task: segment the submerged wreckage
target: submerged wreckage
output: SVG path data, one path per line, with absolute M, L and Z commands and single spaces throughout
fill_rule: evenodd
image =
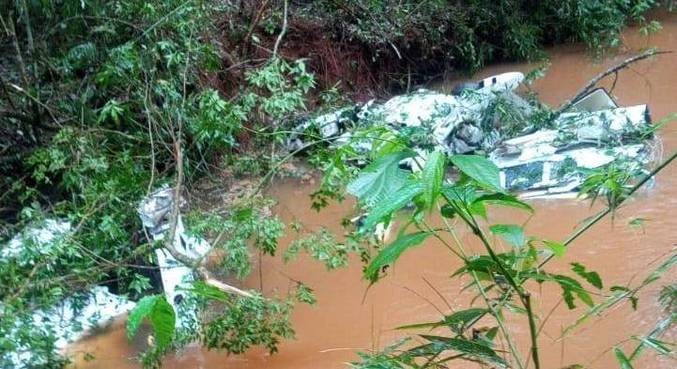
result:
M 525 78 L 521 72 L 511 72 L 490 77 L 475 83 L 467 83 L 457 86 L 451 95 L 425 90 L 395 97 L 380 105 L 373 101 L 320 116 L 297 127 L 298 134 L 288 143 L 291 151 L 303 146 L 302 132 L 315 127 L 324 139 L 331 140 L 333 146 L 351 145 L 358 151 L 369 152 L 372 141 L 358 137 L 356 131 L 378 125 L 402 134 L 415 132 L 425 138 L 416 149 L 424 159 L 427 152 L 438 148 L 448 154 L 482 153 L 488 156 L 500 169 L 501 184 L 508 190 L 521 192 L 523 197 L 569 195 L 575 192 L 582 182 L 586 172 L 617 160 L 623 160 L 640 168 L 652 158 L 652 129 L 649 111 L 646 105 L 619 107 L 604 89 L 599 88 L 576 100 L 566 112 L 552 113 L 535 100 L 522 98 L 516 91 Z M 403 161 L 402 165 L 418 170 L 420 163 Z

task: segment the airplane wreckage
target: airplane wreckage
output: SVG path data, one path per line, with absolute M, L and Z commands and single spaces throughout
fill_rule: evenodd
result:
M 461 84 L 450 95 L 424 90 L 392 98 L 381 105 L 371 102 L 346 108 L 308 120 L 297 128 L 288 145 L 289 151 L 300 151 L 306 146 L 302 139 L 306 130 L 314 129 L 335 148 L 351 144 L 356 151 L 369 152 L 373 143 L 368 139 L 355 139 L 360 129 L 378 126 L 400 133 L 418 131 L 423 138 L 416 150 L 424 161 L 427 152 L 437 149 L 451 155 L 474 153 L 486 154 L 499 168 L 501 184 L 508 190 L 520 192 L 524 197 L 557 197 L 574 194 L 583 181 L 586 170 L 598 168 L 617 160 L 642 168 L 656 156 L 656 142 L 648 108 L 644 105 L 621 107 L 602 89 L 595 89 L 572 102 L 567 110 L 550 119 L 538 119 L 543 110 L 539 103 L 522 97 L 515 92 L 525 77 L 522 73 L 512 72 L 489 77 L 476 83 Z M 110 293 L 106 287 L 96 286 L 90 290 L 86 300 L 67 298 L 59 305 L 45 311 L 35 311 L 32 318 L 35 329 L 53 332 L 56 336 L 56 348 L 61 350 L 93 329 L 111 322 L 113 318 L 131 310 L 135 304 L 125 297 Z M 58 239 L 65 237 L 72 230 L 68 222 L 48 221 L 40 227 L 29 228 L 10 242 L 0 255 L 1 258 L 20 257 L 23 249 L 29 247 L 40 252 L 49 252 L 49 247 L 59 247 Z M 169 215 L 173 205 L 173 190 L 163 187 L 146 198 L 139 204 L 138 212 L 144 227 L 155 241 L 163 240 L 170 227 Z M 161 274 L 161 283 L 169 302 L 179 308 L 183 290 L 194 278 L 193 271 L 178 261 L 163 248 L 155 251 Z M 205 240 L 186 234 L 179 213 L 173 243 L 176 249 L 188 256 L 200 257 L 208 251 L 209 245 Z M 12 362 L 20 369 L 31 361 L 29 352 L 6 352 L 0 359 Z M 400 164 L 416 172 L 423 162 L 407 159 Z
M 450 95 L 422 89 L 406 95 L 395 97 L 380 105 L 373 102 L 346 108 L 308 120 L 297 128 L 288 145 L 291 151 L 304 147 L 303 132 L 313 128 L 334 147 L 349 145 L 358 152 L 367 153 L 372 149 L 372 139 L 360 137 L 359 131 L 373 127 L 387 128 L 397 134 L 417 134 L 424 137 L 421 144 L 414 149 L 420 154 L 417 160 L 405 159 L 400 166 L 416 171 L 422 166 L 428 151 L 440 150 L 448 154 L 485 154 L 500 170 L 501 185 L 508 190 L 520 193 L 522 197 L 569 197 L 574 195 L 589 171 L 615 161 L 622 161 L 630 167 L 640 169 L 654 158 L 656 143 L 648 107 L 644 105 L 620 107 L 603 88 L 595 89 L 571 103 L 566 112 L 554 113 L 543 109 L 539 102 L 521 97 L 516 91 L 525 78 L 521 72 L 511 72 L 490 77 L 475 83 L 467 83 L 457 86 Z

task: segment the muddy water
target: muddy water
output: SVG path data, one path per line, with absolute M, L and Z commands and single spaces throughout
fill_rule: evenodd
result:
M 407 253 L 389 272 L 388 277 L 365 293 L 367 285 L 361 278 L 361 266 L 356 259 L 349 268 L 327 273 L 321 265 L 304 257 L 288 265 L 274 258 L 263 259 L 263 286 L 266 294 L 284 293 L 288 287 L 288 277 L 304 281 L 315 290 L 319 303 L 314 307 L 301 306 L 294 313 L 295 340 L 282 343 L 279 354 L 271 356 L 256 349 L 245 355 L 233 356 L 191 348 L 165 361 L 165 368 L 333 369 L 346 367 L 345 363 L 356 359 L 356 351 L 382 347 L 402 334 L 392 328 L 403 324 L 436 319 L 443 313 L 465 307 L 470 297 L 460 292 L 465 281 L 451 280 L 447 276 L 460 265 L 444 248 L 434 242 Z M 562 259 L 555 260 L 550 267 L 565 271 L 570 261 L 579 261 L 602 275 L 606 286 L 623 285 L 641 280 L 661 256 L 674 250 L 677 245 L 677 164 L 659 175 L 656 185 L 620 210 L 613 222 L 607 219 L 577 241 Z M 618 367 L 609 348 L 633 335 L 641 335 L 650 330 L 659 318 L 656 287 L 641 292 L 637 313 L 626 305 L 619 306 L 560 340 L 561 330 L 583 312 L 582 307 L 570 312 L 563 305 L 556 288 L 541 291 L 535 286 L 538 301 L 536 308 L 542 317 L 549 316 L 539 339 L 545 368 L 557 368 L 576 363 L 592 368 Z M 662 16 L 664 31 L 647 39 L 639 36 L 635 29 L 626 32 L 627 53 L 598 64 L 592 64 L 581 47 L 560 47 L 549 51 L 552 64 L 546 77 L 535 85 L 544 102 L 554 105 L 571 96 L 593 76 L 643 47 L 650 45 L 677 51 L 677 15 Z M 632 66 L 620 74 L 614 92 L 622 105 L 648 103 L 655 121 L 677 110 L 677 53 Z M 340 220 L 352 210 L 352 203 L 333 205 L 319 214 L 310 209 L 309 195 L 314 186 L 291 181 L 277 185 L 272 193 L 279 201 L 278 212 L 285 221 L 300 221 L 310 229 L 324 226 L 338 232 Z M 131 358 L 142 343 L 127 343 L 121 323 L 108 331 L 87 339 L 72 347 L 77 368 L 138 368 Z M 588 204 L 570 200 L 542 200 L 534 203 L 538 214 L 526 225 L 530 234 L 551 239 L 564 239 L 577 224 L 595 211 Z M 649 355 L 643 355 L 636 368 L 673 369 L 675 362 Z M 517 333 L 519 346 L 526 352 L 527 325 L 522 316 L 509 317 L 509 326 Z M 476 78 L 513 70 L 529 71 L 530 66 L 523 64 L 505 64 L 484 69 Z M 677 125 L 661 131 L 665 153 L 677 150 Z M 491 213 L 491 222 L 517 222 L 526 220 L 523 216 L 508 212 Z M 627 221 L 636 217 L 648 219 L 642 228 L 630 228 Z M 89 363 L 83 360 L 84 352 L 91 352 L 97 358 Z M 254 289 L 261 283 L 256 276 L 246 283 Z M 462 239 L 473 247 L 472 236 L 463 233 Z M 446 298 L 445 302 L 429 287 L 428 282 Z M 451 88 L 453 83 L 434 86 L 442 90 Z M 672 331 L 668 338 L 675 340 L 677 332 Z M 455 367 L 473 367 L 466 363 Z M 677 279 L 673 273 L 667 280 Z M 621 345 L 629 351 L 629 343 Z

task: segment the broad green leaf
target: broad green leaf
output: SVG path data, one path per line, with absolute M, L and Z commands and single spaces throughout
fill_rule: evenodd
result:
M 595 304 L 587 291 L 585 291 L 580 283 L 574 279 L 566 276 L 560 275 L 554 275 L 555 279 L 560 285 L 563 291 L 563 295 L 568 307 L 571 309 L 575 308 L 575 304 L 573 302 L 573 297 L 572 293 L 574 294 L 582 301 L 587 305 L 591 307 Z
M 631 363 L 625 355 L 622 350 L 617 347 L 614 347 L 614 353 L 617 360 L 620 364 L 621 369 L 634 369 Z
M 584 266 L 578 263 L 571 263 L 573 271 L 578 275 L 583 278 L 596 288 L 601 289 L 603 288 L 603 284 L 601 279 L 598 273 L 593 271 L 588 272 Z
M 439 151 L 433 151 L 428 157 L 422 172 L 421 174 L 421 178 L 423 185 L 423 196 L 425 204 L 425 208 L 431 209 L 434 204 L 435 200 L 439 194 L 444 180 L 444 171 L 446 159 L 445 155 Z
M 485 219 L 487 219 L 487 212 L 486 208 L 482 202 L 472 202 L 468 208 L 469 213 L 472 215 L 476 215 L 481 217 Z
M 425 335 L 421 335 L 421 337 L 429 341 L 443 350 L 453 350 L 462 353 L 480 360 L 498 365 L 501 367 L 507 367 L 507 363 L 490 348 L 482 344 L 468 340 L 464 338 L 458 337 L 452 338 L 448 337 Z
M 145 318 L 148 318 L 152 325 L 157 346 L 160 350 L 164 350 L 168 346 L 172 339 L 174 334 L 176 319 L 175 313 L 172 306 L 168 303 L 163 295 L 147 296 L 141 299 L 130 313 L 128 318 L 127 327 L 127 335 L 130 340 L 135 336 L 141 324 Z
M 363 224 L 363 229 L 368 230 L 372 229 L 377 224 L 381 222 L 388 216 L 407 205 L 411 201 L 413 197 L 419 195 L 423 189 L 421 183 L 411 182 L 395 192 L 387 196 L 381 201 L 373 205 L 374 206 L 368 214 Z
M 153 328 L 157 347 L 161 350 L 163 350 L 169 345 L 173 338 L 175 329 L 176 319 L 175 312 L 171 304 L 169 304 L 163 296 L 157 299 L 152 311 L 149 317 Z
M 528 204 L 511 195 L 502 193 L 494 193 L 492 194 L 482 195 L 475 200 L 475 202 L 487 204 L 494 205 L 509 207 L 520 209 L 533 213 L 534 209 Z
M 139 300 L 134 308 L 129 314 L 127 321 L 127 336 L 129 340 L 133 339 L 137 332 L 144 318 L 148 316 L 151 313 L 156 302 L 160 297 L 160 295 L 153 295 L 149 296 L 146 296 Z
M 355 179 L 348 184 L 347 191 L 359 199 L 359 201 L 371 207 L 381 202 L 390 194 L 398 190 L 404 186 L 410 173 L 407 171 L 399 168 L 399 162 L 408 157 L 412 156 L 411 152 L 400 151 L 386 155 L 378 159 L 363 169 Z
M 525 242 L 525 237 L 523 228 L 517 225 L 507 224 L 496 224 L 489 227 L 491 233 L 498 236 L 502 238 L 507 242 L 514 246 L 519 248 L 523 246 Z
M 553 252 L 554 255 L 558 257 L 562 257 L 564 255 L 566 248 L 564 245 L 558 242 L 551 241 L 547 240 L 542 241 L 549 250 Z
M 456 212 L 458 212 L 466 218 L 476 215 L 478 215 L 486 219 L 486 209 L 483 202 L 475 202 L 476 198 L 476 190 L 468 186 L 460 187 L 447 185 L 442 188 L 441 192 L 449 204 Z
M 488 255 L 470 256 L 465 265 L 454 272 L 451 276 L 451 278 L 466 272 L 472 272 L 483 273 L 489 275 L 491 275 L 501 270 L 500 266 Z M 514 258 L 514 254 L 509 252 L 495 255 L 503 262 L 505 268 L 510 272 L 514 270 L 508 267 L 509 261 Z
M 396 261 L 405 250 L 418 245 L 422 243 L 430 234 L 429 232 L 419 232 L 401 236 L 392 243 L 381 250 L 378 255 L 374 258 L 365 270 L 364 274 L 366 279 L 373 283 L 378 280 L 380 270 L 386 265 L 390 265 Z
M 503 191 L 500 184 L 499 168 L 492 162 L 484 157 L 476 155 L 453 155 L 450 159 L 453 164 L 462 172 L 473 179 L 483 187 L 500 192 Z

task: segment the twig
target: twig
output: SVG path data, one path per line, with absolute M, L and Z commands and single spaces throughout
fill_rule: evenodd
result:
M 19 72 L 25 88 L 28 89 L 30 85 L 26 68 L 22 53 L 16 33 L 14 22 L 11 18 L 11 12 L 10 14 L 10 19 L 8 19 L 8 27 L 6 27 L 12 42 L 16 56 L 19 68 Z
M 28 55 L 32 63 L 33 73 L 33 77 L 37 79 L 37 66 L 35 60 L 35 53 L 33 33 L 31 25 L 28 6 L 26 0 L 22 0 L 22 5 L 24 17 L 24 21 L 26 30 L 26 36 L 28 48 Z
M 243 55 L 246 55 L 249 44 L 249 40 L 250 40 L 253 33 L 261 18 L 264 11 L 268 4 L 269 0 L 265 0 L 259 8 L 252 22 L 246 35 L 242 40 L 243 44 Z
M 223 291 L 229 293 L 239 295 L 245 297 L 253 297 L 253 295 L 248 292 L 222 282 L 212 277 L 211 276 L 208 271 L 205 267 L 199 267 L 196 271 L 205 282 L 206 283 Z
M 578 91 L 574 97 L 564 103 L 554 112 L 553 117 L 556 117 L 570 108 L 581 98 L 585 95 L 600 81 L 608 75 L 615 73 L 633 63 L 656 55 L 672 53 L 672 51 L 662 51 L 654 49 L 650 49 L 644 53 L 631 57 L 601 73 L 596 76 L 588 82 L 588 84 Z
M 282 28 L 280 32 L 274 45 L 272 56 L 274 58 L 276 57 L 278 52 L 279 46 L 287 30 L 288 24 L 288 0 L 284 0 L 283 23 Z
M 535 322 L 534 315 L 531 304 L 531 295 L 527 292 L 522 296 L 522 301 L 527 312 L 528 317 L 530 334 L 531 344 L 531 355 L 536 369 L 540 369 L 540 362 L 538 349 L 537 338 L 537 328 Z M 528 366 L 528 360 L 527 363 Z

